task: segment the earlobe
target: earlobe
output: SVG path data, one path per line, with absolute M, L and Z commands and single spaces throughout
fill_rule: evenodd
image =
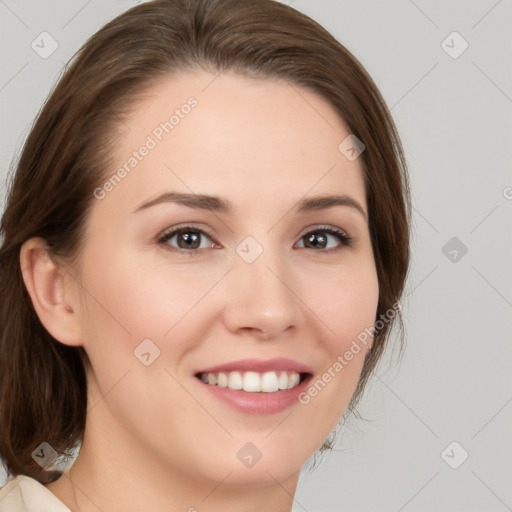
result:
M 45 240 L 38 237 L 27 240 L 22 246 L 20 252 L 20 264 L 24 283 L 36 313 L 46 330 L 57 340 L 66 345 L 75 346 L 81 345 L 81 339 L 78 304 L 69 283 L 72 278 L 64 269 L 58 267 L 47 251 Z

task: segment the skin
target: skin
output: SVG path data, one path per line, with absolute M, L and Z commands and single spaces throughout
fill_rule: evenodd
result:
M 38 316 L 47 330 L 61 343 L 86 349 L 89 396 L 87 426 L 80 454 L 70 472 L 46 487 L 73 511 L 252 511 L 290 511 L 302 465 L 324 442 L 346 408 L 358 382 L 366 351 L 362 350 L 306 405 L 298 403 L 279 413 L 264 415 L 244 414 L 211 396 L 193 375 L 195 370 L 243 358 L 267 359 L 282 356 L 310 365 L 317 380 L 349 347 L 359 332 L 373 325 L 378 302 L 378 284 L 367 219 L 353 207 L 340 206 L 299 214 L 294 206 L 302 198 L 336 193 L 349 195 L 367 211 L 360 159 L 349 162 L 337 148 L 350 132 L 333 108 L 316 93 L 272 79 L 254 79 L 227 72 L 217 76 L 199 70 L 161 81 L 121 128 L 119 142 L 114 149 L 118 166 L 127 160 L 159 123 L 193 95 L 199 104 L 111 191 L 93 205 L 80 258 L 74 267 L 59 267 L 44 251 L 44 241 L 35 237 L 24 244 L 20 256 L 24 279 Z M 233 212 L 226 215 L 167 202 L 132 214 L 139 205 L 165 191 L 216 195 L 232 202 Z M 159 244 L 158 240 L 165 229 L 190 223 L 208 231 L 194 257 L 165 249 L 177 246 L 177 237 Z M 354 239 L 352 248 L 327 233 L 327 249 L 306 247 L 305 235 L 324 225 L 342 229 Z M 160 356 L 149 366 L 142 365 L 133 351 L 147 337 L 160 349 Z M 249 235 L 263 248 L 263 253 L 250 265 L 234 250 Z M 251 469 L 241 463 L 236 452 L 251 441 L 263 456 Z

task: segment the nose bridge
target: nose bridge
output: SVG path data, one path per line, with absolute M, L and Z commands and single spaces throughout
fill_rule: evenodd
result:
M 300 311 L 297 299 L 293 292 L 294 286 L 294 276 L 285 260 L 285 256 L 277 247 L 270 245 L 269 236 L 265 240 L 265 245 L 261 244 L 250 236 L 237 246 L 229 294 L 229 304 L 226 310 L 226 319 L 228 326 L 231 330 L 239 330 L 252 331 L 254 335 L 261 336 L 265 339 L 276 337 L 292 326 L 298 325 Z

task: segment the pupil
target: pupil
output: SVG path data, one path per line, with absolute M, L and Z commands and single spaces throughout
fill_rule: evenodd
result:
M 325 236 L 317 233 L 311 233 L 307 238 L 307 245 L 311 247 L 318 247 L 325 248 L 326 242 L 327 241 Z

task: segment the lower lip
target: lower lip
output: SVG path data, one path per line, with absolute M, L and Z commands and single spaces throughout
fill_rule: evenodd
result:
M 242 390 L 234 390 L 204 383 L 199 378 L 199 384 L 216 397 L 239 411 L 248 414 L 273 414 L 281 412 L 299 402 L 298 398 L 301 393 L 305 391 L 312 376 L 310 375 L 297 386 L 293 388 L 269 393 L 265 392 L 246 392 Z

